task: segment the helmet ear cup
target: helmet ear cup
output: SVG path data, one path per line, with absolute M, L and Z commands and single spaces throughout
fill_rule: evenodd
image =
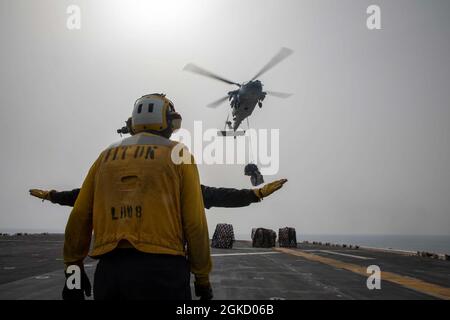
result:
M 170 112 L 168 116 L 168 121 L 171 128 L 173 132 L 174 132 L 181 128 L 182 118 L 180 114 L 176 112 Z
M 128 132 L 132 135 L 134 135 L 134 133 L 132 125 L 132 119 L 133 118 L 129 117 L 126 122 L 126 126 L 128 130 Z

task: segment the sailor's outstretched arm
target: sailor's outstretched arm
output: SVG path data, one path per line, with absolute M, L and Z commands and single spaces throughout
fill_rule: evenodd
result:
M 244 207 L 256 202 L 260 202 L 264 198 L 281 188 L 288 179 L 282 179 L 266 184 L 262 188 L 254 189 L 217 188 L 201 185 L 202 194 L 205 208 L 218 207 L 226 207 L 230 208 L 237 207 Z M 73 207 L 80 191 L 80 189 L 74 189 L 70 191 L 63 191 L 59 192 L 54 190 L 49 191 L 37 189 L 31 189 L 30 194 L 35 197 L 65 206 L 69 206 Z
M 258 202 L 265 197 L 280 189 L 287 180 L 288 179 L 282 179 L 267 184 L 261 188 L 257 189 L 245 189 L 223 188 L 216 188 L 202 185 L 202 191 L 204 204 L 205 208 L 218 207 L 226 207 L 230 208 L 235 207 L 242 207 L 250 205 L 252 203 Z
M 81 189 L 74 189 L 70 191 L 63 191 L 59 192 L 55 190 L 50 190 L 50 191 L 38 189 L 29 189 L 30 195 L 34 196 L 43 200 L 48 200 L 54 203 L 59 204 L 63 206 L 68 206 L 73 207 Z

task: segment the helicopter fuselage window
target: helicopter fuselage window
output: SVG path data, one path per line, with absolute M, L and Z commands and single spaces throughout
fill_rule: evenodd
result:
M 142 105 L 141 103 L 138 107 L 137 113 L 141 113 L 142 109 Z
M 149 103 L 148 108 L 148 112 L 153 112 L 154 104 L 153 103 Z

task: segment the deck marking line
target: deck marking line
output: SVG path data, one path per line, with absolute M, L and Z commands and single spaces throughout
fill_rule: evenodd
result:
M 364 260 L 372 260 L 375 258 L 369 257 L 361 256 L 349 254 L 339 252 L 335 251 L 327 250 L 310 250 L 311 252 L 315 251 L 318 252 L 322 252 L 330 254 L 338 255 L 348 257 Z
M 415 291 L 439 298 L 440 299 L 450 300 L 450 288 L 441 286 L 423 281 L 412 277 L 404 276 L 395 273 L 382 271 L 382 280 L 388 281 L 402 286 Z M 291 249 L 281 248 L 274 248 L 276 251 L 301 257 L 311 261 L 314 261 L 322 263 L 338 268 L 347 270 L 361 275 L 368 278 L 367 270 L 366 267 L 354 264 L 342 262 L 337 260 L 313 254 Z
M 233 256 L 250 255 L 262 255 L 273 254 L 277 254 L 280 252 L 276 252 L 270 251 L 268 252 L 252 252 L 238 253 L 220 254 L 211 254 L 211 256 Z

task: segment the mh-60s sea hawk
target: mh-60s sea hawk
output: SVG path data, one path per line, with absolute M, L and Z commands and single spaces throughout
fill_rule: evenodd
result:
M 244 120 L 250 116 L 257 105 L 261 108 L 262 106 L 262 102 L 267 94 L 281 98 L 286 98 L 292 95 L 291 94 L 271 91 L 263 91 L 263 85 L 260 81 L 256 79 L 292 54 L 293 50 L 286 48 L 281 48 L 279 52 L 249 81 L 241 84 L 229 80 L 193 64 L 189 64 L 184 67 L 185 70 L 211 78 L 230 84 L 238 86 L 239 88 L 233 91 L 229 91 L 227 95 L 209 104 L 208 107 L 216 108 L 217 107 L 227 100 L 229 100 L 232 111 L 233 124 L 227 119 L 224 125 L 233 131 L 230 132 L 224 131 L 219 132 L 224 136 L 229 135 L 242 135 L 246 132 L 236 132 L 243 120 Z

